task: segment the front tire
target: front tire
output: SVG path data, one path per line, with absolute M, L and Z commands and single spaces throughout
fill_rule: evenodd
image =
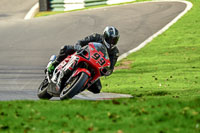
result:
M 80 74 L 74 78 L 70 84 L 65 86 L 62 91 L 60 95 L 60 99 L 62 100 L 71 98 L 73 97 L 81 91 L 88 79 L 88 75 L 87 74 L 83 72 L 83 73 Z
M 48 80 L 46 79 L 44 79 L 42 83 L 40 85 L 38 89 L 38 90 L 37 94 L 38 98 L 43 99 L 51 99 L 52 97 L 53 96 L 47 93 L 48 85 Z

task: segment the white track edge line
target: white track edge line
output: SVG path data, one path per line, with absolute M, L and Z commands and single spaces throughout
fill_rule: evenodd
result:
M 157 0 L 155 1 L 149 1 L 152 2 L 180 2 L 185 3 L 187 7 L 186 7 L 184 11 L 182 12 L 175 18 L 160 30 L 151 36 L 143 42 L 140 45 L 133 49 L 125 53 L 120 56 L 119 55 L 118 61 L 119 61 L 125 58 L 132 53 L 133 53 L 139 50 L 149 43 L 150 42 L 156 37 L 164 32 L 168 29 L 175 23 L 184 15 L 192 8 L 193 4 L 191 2 L 182 0 Z M 148 2 L 140 2 L 137 4 L 142 3 L 150 3 Z
M 24 18 L 26 20 L 33 18 L 36 13 L 39 12 L 39 3 L 37 2 L 29 11 Z
M 139 50 L 149 43 L 150 42 L 156 37 L 166 31 L 171 26 L 175 23 L 184 15 L 192 8 L 193 4 L 191 2 L 183 0 L 156 0 L 154 1 L 148 1 L 144 2 L 132 3 L 135 4 L 145 3 L 156 2 L 181 2 L 186 4 L 187 6 L 183 12 L 182 12 L 175 18 L 169 23 L 160 30 L 151 36 L 143 42 L 140 45 L 133 49 L 125 53 L 120 56 L 119 55 L 118 61 L 119 61 L 125 58 L 132 53 L 133 53 Z M 36 3 L 30 10 L 27 14 L 24 19 L 27 20 L 27 19 L 31 19 L 35 13 L 39 8 L 39 3 Z

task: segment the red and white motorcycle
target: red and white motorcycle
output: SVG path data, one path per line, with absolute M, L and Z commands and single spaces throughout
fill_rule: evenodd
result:
M 103 44 L 99 43 L 92 42 L 85 46 L 80 50 L 69 56 L 62 61 L 55 69 L 53 73 L 54 74 L 49 74 L 47 70 L 45 78 L 41 84 L 38 89 L 38 93 L 37 94 L 40 99 L 49 99 L 53 97 L 60 97 L 61 100 L 68 99 L 73 97 L 79 93 L 90 87 L 96 81 L 102 76 L 103 76 L 107 75 L 110 71 L 110 62 L 106 47 Z M 50 58 L 50 62 L 48 65 L 56 58 L 55 55 Z

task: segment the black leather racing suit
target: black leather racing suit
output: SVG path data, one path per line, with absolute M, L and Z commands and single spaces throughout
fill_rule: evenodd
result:
M 63 60 L 69 55 L 73 54 L 76 50 L 76 46 L 66 45 L 64 46 L 60 49 L 60 52 L 56 60 L 56 64 L 58 64 Z M 99 34 L 95 33 L 91 35 L 86 37 L 83 39 L 78 41 L 76 45 L 80 45 L 82 47 L 86 45 L 88 45 L 89 42 L 98 42 L 104 44 L 103 40 L 103 36 Z M 119 54 L 119 51 L 117 47 L 115 47 L 111 49 L 107 49 L 108 51 L 109 56 L 111 64 L 110 67 L 111 71 L 110 75 L 113 72 L 115 64 L 116 64 Z M 88 90 L 94 93 L 99 93 L 102 87 L 100 80 L 100 79 L 96 81 L 92 86 L 88 88 Z

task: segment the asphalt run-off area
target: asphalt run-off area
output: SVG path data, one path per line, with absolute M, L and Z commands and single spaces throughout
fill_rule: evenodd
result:
M 120 39 L 118 45 L 121 55 L 137 47 L 147 39 L 159 31 L 173 20 L 186 9 L 187 5 L 182 2 L 171 1 L 161 2 L 150 2 L 140 3 L 121 5 L 95 9 L 72 12 L 49 16 L 45 17 L 35 18 L 28 20 L 23 19 L 26 14 L 29 10 L 38 0 L 26 1 L 28 0 L 12 0 L 13 4 L 8 4 L 7 0 L 1 0 L 0 11 L 0 90 L 0 100 L 17 100 L 21 99 L 30 100 L 37 100 L 37 89 L 45 75 L 43 71 L 47 64 L 50 56 L 53 54 L 58 54 L 60 47 L 68 44 L 73 45 L 77 41 L 94 32 L 101 33 L 106 26 L 112 25 L 118 28 L 120 32 Z M 114 98 L 126 97 L 130 95 L 107 93 L 93 94 L 88 92 L 84 92 L 74 97 L 76 99 L 99 100 Z

